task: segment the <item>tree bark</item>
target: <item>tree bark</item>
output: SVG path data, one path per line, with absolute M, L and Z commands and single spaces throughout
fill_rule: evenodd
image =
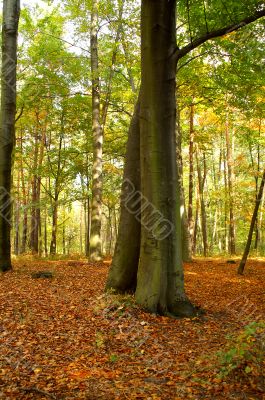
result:
M 177 183 L 175 141 L 176 114 L 175 88 L 176 62 L 190 51 L 206 41 L 241 27 L 239 24 L 210 32 L 181 49 L 176 48 L 176 20 L 175 15 L 176 1 L 170 0 L 164 1 L 142 0 L 142 86 L 140 99 L 140 147 L 141 191 L 125 177 L 130 173 L 132 178 L 139 176 L 132 173 L 129 162 L 135 155 L 133 148 L 137 130 L 132 130 L 132 122 L 127 149 L 127 157 L 125 167 L 119 231 L 115 252 L 106 287 L 118 291 L 125 292 L 135 287 L 135 276 L 139 260 L 136 289 L 136 301 L 150 311 L 177 316 L 190 316 L 197 313 L 185 295 L 183 273 L 181 245 L 180 193 L 176 191 Z M 244 20 L 247 24 L 260 17 L 259 13 Z M 140 228 L 141 234 L 140 259 L 138 253 L 139 248 Z M 157 224 L 157 217 L 162 217 L 163 224 Z M 137 234 L 131 235 L 133 225 Z M 133 121 L 137 121 L 134 113 Z M 139 166 L 135 163 L 134 170 Z M 161 236 L 166 231 L 167 235 Z M 142 204 L 139 210 L 140 200 Z
M 34 150 L 33 173 L 32 182 L 32 196 L 31 221 L 30 242 L 30 247 L 33 254 L 37 254 L 38 252 L 38 230 L 36 225 L 37 223 L 37 176 L 38 156 L 39 138 L 37 128 L 36 129 L 35 133 Z
M 230 133 L 229 128 L 229 123 L 228 116 L 227 114 L 226 121 L 225 134 L 226 138 L 227 158 L 227 175 L 229 206 L 229 251 L 231 255 L 236 255 L 235 236 L 235 231 L 234 210 L 233 187 L 234 183 L 233 162 L 233 148 L 232 141 L 233 139 Z
M 14 226 L 14 251 L 15 255 L 19 255 L 20 251 L 20 217 L 21 219 L 20 212 L 21 207 L 20 194 L 19 190 L 20 188 L 20 173 L 18 173 L 17 190 L 17 198 L 15 204 Z
M 254 230 L 260 204 L 262 200 L 265 181 L 265 171 L 264 169 L 260 186 L 253 213 L 251 222 L 247 241 L 243 256 L 238 269 L 238 274 L 239 274 L 243 275 L 245 266 L 249 253 L 251 245 L 253 233 Z
M 104 131 L 107 119 L 108 110 L 110 101 L 111 100 L 112 86 L 113 80 L 115 73 L 115 66 L 117 58 L 119 46 L 120 44 L 122 32 L 124 4 L 125 0 L 121 0 L 117 3 L 119 3 L 118 24 L 117 30 L 115 35 L 113 53 L 112 51 L 112 56 L 111 65 L 109 71 L 109 76 L 106 83 L 106 90 L 104 104 L 102 110 L 102 116 L 101 120 L 102 124 L 102 134 L 104 137 Z
M 117 240 L 113 258 L 106 285 L 106 289 L 113 289 L 118 292 L 130 292 L 135 290 L 140 248 L 140 242 L 141 228 L 140 221 L 135 214 L 141 208 L 140 203 L 140 123 L 139 119 L 140 105 L 140 96 L 139 96 L 131 122 L 129 132 L 126 153 L 120 208 L 121 212 Z
M 50 247 L 50 254 L 52 255 L 56 255 L 57 245 L 57 234 L 58 216 L 58 196 L 56 195 L 54 200 L 52 214 L 52 235 Z
M 177 177 L 177 187 L 176 189 L 179 194 L 180 205 L 179 206 L 181 218 L 181 227 L 182 249 L 182 257 L 184 262 L 192 262 L 192 242 L 189 230 L 188 220 L 187 215 L 185 201 L 185 197 L 183 181 L 183 171 L 182 148 L 182 136 L 180 124 L 180 114 L 178 104 L 176 101 L 177 106 L 176 111 L 176 159 L 177 167 L 176 171 Z
M 142 0 L 141 46 L 142 50 L 142 87 L 140 116 L 140 133 L 142 210 L 141 220 L 142 224 L 140 256 L 137 280 L 136 301 L 150 312 L 165 314 L 170 313 L 176 315 L 193 315 L 193 308 L 187 299 L 184 290 L 181 241 L 181 223 L 180 210 L 176 207 L 180 205 L 180 192 L 176 193 L 177 183 L 176 156 L 176 99 L 175 95 L 176 83 L 176 60 L 174 56 L 176 24 L 176 1 L 166 1 Z
M 204 190 L 206 178 L 206 163 L 205 154 L 203 154 L 203 170 L 204 170 L 203 174 L 202 174 L 200 162 L 199 157 L 198 150 L 197 148 L 196 154 L 197 162 L 198 184 L 199 194 L 201 213 L 201 225 L 202 231 L 203 249 L 203 253 L 205 258 L 208 254 L 208 245 L 207 224 L 207 219 L 205 203 L 204 194 Z
M 190 106 L 190 116 L 189 149 L 189 187 L 188 208 L 188 220 L 189 232 L 192 239 L 194 236 L 194 230 L 193 209 L 193 199 L 194 177 L 194 161 L 193 163 L 194 156 L 194 105 L 193 102 Z
M 90 217 L 91 219 L 90 212 L 90 200 L 88 196 L 87 200 L 86 211 L 85 215 L 86 225 L 86 230 L 85 247 L 85 253 L 87 257 L 89 256 L 90 248 Z
M 100 121 L 100 86 L 98 60 L 98 0 L 92 0 L 91 25 L 91 62 L 92 84 L 92 119 L 93 141 L 93 160 L 92 183 L 92 201 L 91 222 L 90 245 L 90 259 L 93 261 L 99 261 L 102 259 L 101 226 L 102 204 L 102 157 L 103 133 Z
M 12 209 L 11 186 L 12 155 L 15 137 L 16 90 L 16 76 L 17 54 L 17 38 L 20 9 L 20 0 L 3 0 L 3 14 L 2 37 L 2 60 L 1 83 L 1 99 L 0 132 L 0 271 L 4 272 L 12 269 L 11 258 L 11 242 L 10 238 L 11 226 L 11 213 Z
M 27 241 L 28 227 L 28 212 L 27 207 L 29 192 L 29 182 L 27 192 L 26 190 L 23 160 L 23 140 L 22 131 L 21 133 L 21 149 L 20 164 L 21 182 L 22 194 L 23 198 L 22 202 L 23 208 L 23 218 L 22 233 L 22 237 L 21 252 L 22 254 L 26 252 Z

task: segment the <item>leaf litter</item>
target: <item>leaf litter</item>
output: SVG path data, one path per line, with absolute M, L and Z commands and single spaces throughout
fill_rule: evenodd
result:
M 14 263 L 14 271 L 1 275 L 0 283 L 0 399 L 54 399 L 58 400 L 79 399 L 153 399 L 265 399 L 264 386 L 248 379 L 244 374 L 232 373 L 224 379 L 220 379 L 217 352 L 226 348 L 229 335 L 237 334 L 251 321 L 261 320 L 265 313 L 265 262 L 249 260 L 244 277 L 236 275 L 237 265 L 229 265 L 223 259 L 199 260 L 185 265 L 186 290 L 191 300 L 205 310 L 204 316 L 199 318 L 176 320 L 146 313 L 136 305 L 132 296 L 119 296 L 104 293 L 104 287 L 110 262 L 93 264 L 86 261 L 41 261 L 22 258 Z M 32 275 L 45 270 L 52 272 L 52 279 L 32 279 Z

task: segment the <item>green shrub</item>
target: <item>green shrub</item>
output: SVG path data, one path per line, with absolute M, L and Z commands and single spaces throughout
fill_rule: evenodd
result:
M 223 378 L 229 375 L 233 372 L 235 374 L 237 373 L 242 374 L 250 378 L 258 378 L 264 380 L 265 344 L 265 322 L 251 322 L 250 324 L 246 325 L 241 333 L 237 337 L 233 336 L 229 338 L 227 349 L 218 353 L 218 357 L 220 365 L 220 369 L 219 378 Z

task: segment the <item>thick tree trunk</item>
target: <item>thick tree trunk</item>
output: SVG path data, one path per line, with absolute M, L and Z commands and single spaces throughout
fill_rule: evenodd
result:
M 141 239 L 140 254 L 136 290 L 136 301 L 150 311 L 179 316 L 190 316 L 197 313 L 185 295 L 184 286 L 181 245 L 180 192 L 176 193 L 177 181 L 176 167 L 175 136 L 176 113 L 175 88 L 176 62 L 190 51 L 211 38 L 223 35 L 232 30 L 238 29 L 241 25 L 234 25 L 210 32 L 181 49 L 177 51 L 175 38 L 176 24 L 175 12 L 176 0 L 142 0 L 142 86 L 140 106 L 141 192 L 135 190 L 136 186 L 124 178 L 119 234 L 112 266 L 108 278 L 107 287 L 123 292 L 134 287 L 134 275 L 137 270 L 138 259 L 137 252 L 140 234 L 140 223 L 138 227 L 139 235 L 133 236 L 128 233 L 136 220 L 141 222 Z M 131 134 L 131 142 L 129 137 L 127 154 L 131 159 L 134 141 Z M 260 13 L 242 21 L 248 23 L 259 18 Z M 124 259 L 125 254 L 131 254 L 134 258 L 132 263 L 132 257 Z M 126 159 L 127 173 L 130 171 Z M 139 167 L 136 162 L 133 168 Z M 139 201 L 142 205 L 139 210 Z
M 100 121 L 100 85 L 99 78 L 98 55 L 98 0 L 92 0 L 91 25 L 91 62 L 92 84 L 92 117 L 93 139 L 93 160 L 92 183 L 92 207 L 91 222 L 90 245 L 90 259 L 93 261 L 100 261 L 102 257 L 101 240 L 101 226 L 102 204 L 102 157 L 103 133 Z
M 140 126 L 142 212 L 141 221 L 142 225 L 140 254 L 136 293 L 136 301 L 150 312 L 166 314 L 171 313 L 175 315 L 193 315 L 193 308 L 185 296 L 181 248 L 181 223 L 180 210 L 176 207 L 180 205 L 180 193 L 178 192 L 176 198 L 177 179 L 176 168 L 176 139 L 175 135 L 176 123 L 176 100 L 175 96 L 176 84 L 176 60 L 174 56 L 176 41 L 175 33 L 176 29 L 176 1 L 164 1 L 142 0 L 142 28 L 141 32 L 142 44 L 142 87 L 140 115 Z
M 121 211 L 117 240 L 113 258 L 106 286 L 107 289 L 113 289 L 118 292 L 127 292 L 134 291 L 136 287 L 136 281 L 140 249 L 140 237 L 141 233 L 140 216 L 141 209 L 140 188 L 140 124 L 139 120 L 140 104 L 139 98 L 138 100 L 130 126 L 126 152 L 126 157 L 123 181 L 120 207 Z
M 11 244 L 10 240 L 11 224 L 11 210 L 12 206 L 11 189 L 12 154 L 13 150 L 15 135 L 16 92 L 16 76 L 17 54 L 17 37 L 20 7 L 20 0 L 3 0 L 3 14 L 2 37 L 2 60 L 1 83 L 1 93 L 0 138 L 0 271 L 4 272 L 12 269 L 11 258 Z
M 264 169 L 262 179 L 260 185 L 259 191 L 256 200 L 256 202 L 253 213 L 250 227 L 247 241 L 243 256 L 238 269 L 238 274 L 243 274 L 248 255 L 250 250 L 252 239 L 254 229 L 257 218 L 259 207 L 262 200 L 264 187 L 265 183 L 265 171 Z

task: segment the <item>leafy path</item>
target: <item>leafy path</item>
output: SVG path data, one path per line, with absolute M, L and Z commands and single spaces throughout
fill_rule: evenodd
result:
M 187 292 L 193 302 L 203 307 L 207 313 L 200 319 L 174 320 L 147 314 L 138 308 L 129 296 L 124 298 L 102 294 L 108 267 L 107 263 L 93 265 L 83 261 L 34 261 L 25 259 L 15 263 L 15 271 L 0 276 L 0 399 L 90 399 L 175 399 L 265 399 L 262 387 L 256 387 L 243 377 L 230 377 L 223 381 L 217 378 L 216 352 L 222 349 L 227 342 L 227 334 L 236 333 L 251 320 L 259 319 L 265 315 L 265 264 L 257 261 L 248 262 L 244 278 L 236 275 L 237 265 L 231 265 L 222 260 L 197 261 L 186 265 L 186 282 Z M 54 271 L 54 279 L 33 279 L 30 274 L 40 270 Z

